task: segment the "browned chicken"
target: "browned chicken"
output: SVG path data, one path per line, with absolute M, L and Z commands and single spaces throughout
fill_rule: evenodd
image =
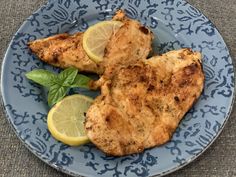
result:
M 91 72 L 101 74 L 103 73 L 105 67 L 111 64 L 116 63 L 120 63 L 120 64 L 134 61 L 141 59 L 146 58 L 151 50 L 151 46 L 153 35 L 151 31 L 145 27 L 141 25 L 138 21 L 129 19 L 125 16 L 124 12 L 120 10 L 116 14 L 113 18 L 113 20 L 118 20 L 123 22 L 124 24 L 111 38 L 106 48 L 105 52 L 104 61 L 101 63 L 97 64 L 91 60 L 89 58 L 82 46 L 83 33 L 79 32 L 73 35 L 65 34 L 59 34 L 48 38 L 35 40 L 36 41 L 29 42 L 29 48 L 43 61 L 47 63 L 58 67 L 65 68 L 71 66 L 73 66 L 77 68 L 81 71 Z
M 87 55 L 82 46 L 82 43 L 83 33 L 79 32 L 73 35 L 71 35 L 67 34 L 67 33 L 55 35 L 44 39 L 40 39 L 30 42 L 29 43 L 29 47 L 33 53 L 34 53 L 43 61 L 54 66 L 62 68 L 66 68 L 72 66 L 77 68 L 81 71 L 90 72 L 100 73 L 102 72 L 100 67 L 96 63 L 89 59 L 88 55 Z
M 189 49 L 180 49 L 182 50 L 172 51 L 160 56 L 155 56 L 148 60 L 141 60 L 137 61 L 132 64 L 119 67 L 108 75 L 105 73 L 97 84 L 101 84 L 101 95 L 97 97 L 89 109 L 86 116 L 85 129 L 88 137 L 97 147 L 109 155 L 120 156 L 141 152 L 145 149 L 160 145 L 170 140 L 180 121 L 198 98 L 202 92 L 204 81 L 204 76 L 201 63 L 201 55 L 197 52 L 193 52 Z
M 137 21 L 128 19 L 123 12 L 124 11 L 118 11 L 116 15 L 116 16 L 113 17 L 113 20 L 119 20 L 123 22 L 124 24 L 111 38 L 107 46 L 106 47 L 104 59 L 102 63 L 105 68 L 112 65 L 116 65 L 117 66 L 129 64 L 141 59 L 146 59 L 151 51 L 152 51 L 151 44 L 152 44 L 153 36 L 152 32 L 144 26 L 143 26 Z
M 184 116 L 201 94 L 203 88 L 204 78 L 201 62 L 201 54 L 187 49 L 183 49 L 169 52 L 160 56 L 155 56 L 150 59 L 146 59 L 150 53 L 153 36 L 152 32 L 137 21 L 127 18 L 123 11 L 118 11 L 112 20 L 118 20 L 123 22 L 122 26 L 116 33 L 112 35 L 105 50 L 105 55 L 102 62 L 96 63 L 89 59 L 82 46 L 83 37 L 83 33 L 79 32 L 73 35 L 66 34 L 59 34 L 51 37 L 30 42 L 29 47 L 40 59 L 52 65 L 63 68 L 73 66 L 77 68 L 81 71 L 92 72 L 102 75 L 100 79 L 91 84 L 91 88 L 96 89 L 101 87 L 101 95 L 97 97 L 89 109 L 86 115 L 85 129 L 88 137 L 97 147 L 109 155 L 120 156 L 141 152 L 145 149 L 163 144 L 170 140 L 179 123 Z

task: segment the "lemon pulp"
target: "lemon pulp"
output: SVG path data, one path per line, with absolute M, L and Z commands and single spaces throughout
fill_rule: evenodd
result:
M 89 140 L 85 133 L 84 126 L 84 124 L 86 113 L 91 104 L 93 100 L 92 98 L 82 95 L 76 94 L 74 95 L 68 96 L 53 106 L 51 110 L 49 111 L 47 119 L 48 128 L 54 138 L 66 144 L 73 146 L 75 146 L 87 143 Z
M 95 62 L 97 63 L 102 61 L 104 56 L 104 52 L 110 38 L 123 24 L 122 22 L 118 21 L 114 21 L 110 20 L 112 21 L 106 21 L 100 22 L 88 28 L 85 32 L 83 36 L 83 47 L 85 51 L 89 57 L 91 59 Z

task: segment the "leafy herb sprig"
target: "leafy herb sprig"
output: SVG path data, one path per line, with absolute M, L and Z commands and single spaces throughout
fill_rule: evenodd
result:
M 26 77 L 31 80 L 49 89 L 48 96 L 48 102 L 49 106 L 51 106 L 63 99 L 71 88 L 80 87 L 84 88 L 88 88 L 88 85 L 91 80 L 90 78 L 84 75 L 80 74 L 78 74 L 78 69 L 74 68 L 68 68 L 57 74 L 56 74 L 47 70 L 41 69 L 37 69 L 26 73 Z

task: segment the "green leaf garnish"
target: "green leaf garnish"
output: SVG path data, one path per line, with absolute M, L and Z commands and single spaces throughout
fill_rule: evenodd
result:
M 49 71 L 41 69 L 36 69 L 38 70 L 34 70 L 30 72 L 26 73 L 26 77 L 31 80 L 43 86 L 48 87 L 49 87 L 54 84 L 53 81 L 56 77 L 56 74 L 53 73 Z
M 61 85 L 66 86 L 71 86 L 69 85 L 73 84 L 74 81 L 76 76 L 77 76 L 78 70 L 79 69 L 73 68 L 68 68 L 59 73 L 57 79 Z
M 91 80 L 92 79 L 84 75 L 80 74 L 78 74 L 75 79 L 72 85 L 71 86 L 72 88 L 76 87 L 89 88 L 89 83 Z
M 84 75 L 80 74 L 78 74 L 78 69 L 74 68 L 71 67 L 64 70 L 60 73 L 59 74 L 55 74 L 49 71 L 41 69 L 34 70 L 27 73 L 26 74 L 25 76 L 29 79 L 39 84 L 48 88 L 49 88 L 48 97 L 48 102 L 49 106 L 51 106 L 63 99 L 67 94 L 70 88 L 80 87 L 85 88 L 89 88 L 88 85 L 91 80 L 90 78 Z
M 65 97 L 69 89 L 69 87 L 62 86 L 57 84 L 56 84 L 52 86 L 51 86 L 48 93 L 48 102 L 49 106 L 51 106 L 60 101 Z

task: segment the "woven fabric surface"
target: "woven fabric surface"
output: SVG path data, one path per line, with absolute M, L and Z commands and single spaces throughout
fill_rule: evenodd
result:
M 229 120 L 220 136 L 217 139 L 199 158 L 182 169 L 175 172 L 166 177 L 223 177 L 236 177 L 236 109 L 234 108 Z M 24 146 L 16 136 L 13 131 L 5 116 L 2 107 L 0 111 L 0 177 L 64 177 L 68 176 L 50 167 L 35 156 Z M 236 61 L 236 5 L 235 0 L 188 0 L 192 5 L 196 7 L 208 17 L 216 26 L 222 35 L 231 52 L 231 57 Z M 37 10 L 40 6 L 46 2 L 46 0 L 1 0 L 0 13 L 0 60 L 2 61 L 4 54 L 13 35 L 23 22 L 33 11 Z

